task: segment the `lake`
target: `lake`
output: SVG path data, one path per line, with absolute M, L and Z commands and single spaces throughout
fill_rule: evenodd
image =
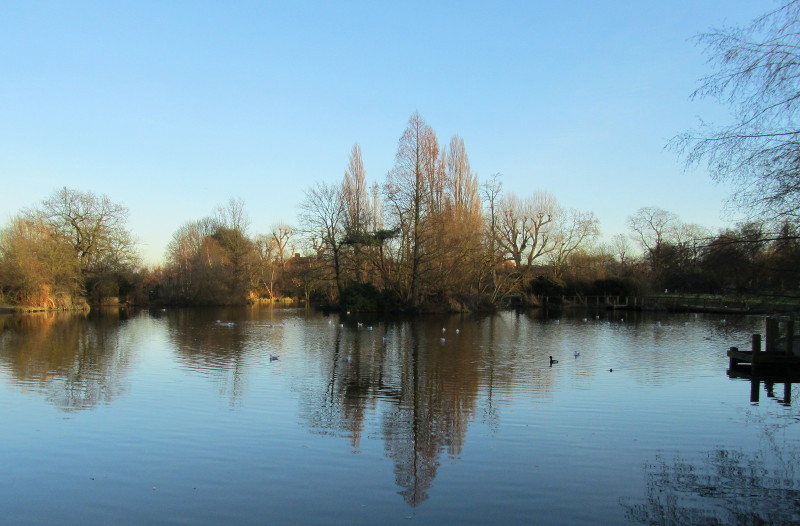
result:
M 797 386 L 759 383 L 752 394 L 750 380 L 728 378 L 726 350 L 731 346 L 748 347 L 751 332 L 764 333 L 762 317 L 620 312 L 513 312 L 390 319 L 265 307 L 0 316 L 0 506 L 4 524 L 167 524 L 190 525 L 245 524 L 562 524 L 800 524 L 800 417 Z

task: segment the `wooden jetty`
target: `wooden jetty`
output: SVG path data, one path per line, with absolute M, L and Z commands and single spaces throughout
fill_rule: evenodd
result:
M 730 359 L 730 370 L 740 370 L 744 368 L 749 368 L 751 372 L 766 370 L 785 371 L 795 368 L 800 368 L 800 336 L 795 334 L 795 320 L 793 316 L 778 316 L 766 319 L 766 334 L 764 350 L 762 352 L 762 338 L 760 334 L 752 334 L 751 351 L 743 351 L 735 347 L 731 347 L 727 354 Z
M 791 384 L 800 382 L 800 337 L 795 332 L 795 316 L 776 317 L 766 319 L 766 330 L 765 347 L 763 351 L 761 334 L 753 334 L 751 338 L 751 351 L 742 351 L 735 347 L 731 347 L 727 354 L 731 363 L 727 372 L 729 377 L 747 379 L 751 381 L 750 402 L 758 402 L 761 383 L 763 382 L 770 398 L 775 398 L 773 385 L 782 383 L 784 394 L 782 404 L 791 406 Z

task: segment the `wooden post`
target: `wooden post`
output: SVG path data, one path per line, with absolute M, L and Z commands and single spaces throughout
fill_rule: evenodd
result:
M 794 328 L 794 319 L 789 319 L 786 323 L 786 355 L 793 356 L 793 350 Z
M 751 349 L 752 353 L 751 362 L 751 372 L 755 372 L 757 364 L 760 360 L 761 348 L 761 334 L 752 334 L 752 345 Z
M 768 318 L 766 321 L 766 331 L 765 352 L 772 352 L 775 350 L 776 338 L 778 330 L 778 321 L 773 318 Z
M 760 380 L 753 378 L 751 381 L 751 385 L 750 402 L 753 403 L 759 403 Z
M 785 382 L 784 385 L 784 402 L 787 406 L 791 406 L 791 388 L 792 384 L 789 382 Z

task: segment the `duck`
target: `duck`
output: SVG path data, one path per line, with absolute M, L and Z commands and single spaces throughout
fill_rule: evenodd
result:
M 550 356 L 550 365 L 557 364 L 558 362 L 558 360 L 552 358 L 554 357 Z
M 280 358 L 276 355 L 270 354 L 269 357 L 269 362 L 276 361 Z
M 580 352 L 576 351 L 574 352 L 574 356 L 576 359 L 580 356 Z

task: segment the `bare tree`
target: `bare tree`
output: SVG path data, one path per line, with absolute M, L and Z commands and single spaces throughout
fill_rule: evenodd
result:
M 372 221 L 372 214 L 368 192 L 360 146 L 355 143 L 352 148 L 347 169 L 345 173 L 342 190 L 347 209 L 345 219 L 345 229 L 349 232 L 364 232 L 368 230 Z
M 443 189 L 442 201 L 433 214 L 438 226 L 433 230 L 434 244 L 436 251 L 435 269 L 438 275 L 432 276 L 438 285 L 439 291 L 451 297 L 469 300 L 479 288 L 483 261 L 482 231 L 483 221 L 479 188 L 477 175 L 471 170 L 469 159 L 463 139 L 458 136 L 452 136 L 448 150 L 443 150 L 441 166 L 437 173 L 444 184 Z M 445 172 L 441 178 L 441 169 Z
M 304 200 L 301 205 L 300 220 L 301 227 L 305 234 L 322 258 L 330 262 L 336 287 L 340 297 L 343 290 L 341 256 L 347 207 L 343 196 L 341 187 L 318 182 L 317 186 L 306 191 Z
M 593 212 L 583 212 L 572 209 L 561 215 L 553 232 L 553 249 L 548 255 L 556 277 L 560 277 L 569 257 L 581 248 L 585 247 L 600 234 L 599 223 Z
M 610 249 L 621 265 L 624 268 L 627 263 L 631 249 L 628 236 L 622 233 L 618 233 L 612 237 Z
M 32 222 L 41 222 L 52 237 L 58 237 L 69 243 L 80 262 L 82 270 L 86 273 L 109 267 L 118 269 L 138 264 L 134 240 L 127 227 L 128 209 L 122 205 L 112 201 L 106 195 L 98 196 L 91 192 L 82 192 L 64 187 L 42 202 L 38 208 L 28 209 L 23 212 L 25 219 Z
M 637 241 L 641 247 L 646 260 L 649 261 L 651 271 L 656 275 L 665 272 L 667 259 L 672 255 L 677 244 L 678 234 L 683 224 L 675 213 L 656 207 L 642 207 L 634 215 L 629 217 L 627 222 L 633 239 Z
M 716 29 L 699 36 L 699 41 L 707 47 L 714 72 L 703 79 L 693 98 L 709 97 L 731 105 L 735 123 L 723 127 L 702 123 L 699 129 L 682 134 L 673 139 L 672 146 L 685 155 L 689 165 L 705 162 L 714 180 L 733 182 L 738 188 L 731 201 L 750 216 L 779 223 L 786 219 L 796 221 L 800 218 L 800 96 L 800 0 L 792 0 L 758 18 L 747 27 Z
M 0 298 L 24 305 L 55 308 L 69 307 L 83 291 L 83 280 L 79 263 L 70 244 L 59 238 L 51 236 L 46 227 L 40 222 L 34 222 L 18 216 L 12 219 L 9 225 L 0 231 Z
M 229 229 L 238 231 L 246 236 L 250 225 L 249 217 L 246 211 L 245 201 L 241 198 L 235 198 L 231 197 L 228 201 L 227 205 L 218 207 L 215 212 L 215 218 L 219 225 Z
M 243 304 L 257 285 L 254 280 L 257 257 L 255 244 L 241 231 L 231 225 L 244 225 L 239 221 L 242 217 L 238 212 L 228 217 L 220 210 L 242 210 L 236 207 L 229 209 L 218 209 L 216 215 L 185 223 L 175 232 L 167 249 L 169 285 L 166 292 L 168 301 L 193 304 Z
M 93 300 L 120 295 L 129 278 L 139 262 L 134 239 L 127 227 L 128 209 L 122 205 L 112 201 L 106 196 L 98 196 L 91 192 L 82 192 L 64 187 L 45 200 L 37 207 L 24 210 L 21 216 L 31 224 L 40 224 L 51 237 L 70 246 L 74 257 L 78 260 L 81 272 L 82 286 Z
M 486 243 L 483 268 L 484 274 L 488 275 L 488 284 L 491 300 L 495 301 L 498 296 L 504 292 L 499 288 L 498 267 L 505 260 L 498 240 L 499 232 L 498 227 L 500 198 L 502 194 L 502 183 L 500 179 L 501 174 L 497 173 L 491 175 L 488 181 L 483 184 L 481 188 L 485 210 L 484 219 L 483 236 Z
M 499 246 L 523 274 L 535 260 L 555 249 L 553 236 L 555 232 L 552 224 L 562 212 L 555 197 L 545 192 L 538 191 L 526 199 L 521 199 L 514 193 L 505 194 L 500 200 L 498 217 L 496 238 Z
M 271 226 L 271 230 L 269 235 L 271 240 L 274 245 L 274 252 L 278 265 L 283 268 L 288 257 L 291 257 L 290 243 L 295 233 L 295 228 L 283 222 L 276 222 Z
M 464 142 L 462 138 L 456 135 L 451 138 L 449 149 L 447 153 L 447 181 L 449 193 L 452 197 L 453 206 L 457 217 L 462 217 L 466 214 L 472 215 L 476 209 L 480 212 L 480 197 L 477 176 L 472 171 Z
M 360 146 L 356 143 L 351 150 L 349 162 L 342 185 L 342 195 L 346 208 L 346 213 L 344 219 L 345 241 L 352 249 L 351 265 L 356 282 L 360 282 L 364 279 L 362 275 L 364 268 L 364 247 L 373 244 L 374 238 L 369 228 L 374 224 L 372 205 L 369 198 Z
M 627 221 L 628 226 L 632 232 L 632 236 L 646 253 L 657 253 L 664 244 L 673 240 L 674 234 L 680 222 L 679 218 L 676 214 L 657 207 L 642 207 L 634 215 L 629 217 Z
M 420 275 L 423 269 L 424 260 L 428 259 L 427 234 L 430 226 L 426 221 L 434 204 L 434 196 L 438 193 L 437 175 L 440 171 L 440 164 L 438 140 L 432 128 L 428 126 L 418 113 L 413 113 L 399 142 L 394 169 L 388 174 L 385 193 L 395 225 L 401 233 L 400 260 L 401 268 L 405 275 L 401 285 L 406 300 L 412 304 L 417 305 L 421 298 Z

